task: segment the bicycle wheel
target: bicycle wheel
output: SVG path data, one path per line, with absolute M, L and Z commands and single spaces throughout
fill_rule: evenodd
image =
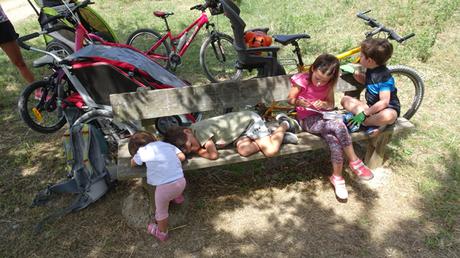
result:
M 57 93 L 52 85 L 49 84 L 49 81 L 43 80 L 41 81 L 37 81 L 27 86 L 21 94 L 18 101 L 18 107 L 21 118 L 31 129 L 41 133 L 53 133 L 63 127 L 66 122 L 63 112 L 59 112 L 57 104 Z
M 158 63 L 162 66 L 168 69 L 169 67 L 169 58 L 171 50 L 167 42 L 165 41 L 154 50 L 149 50 L 153 45 L 161 39 L 161 35 L 157 32 L 151 29 L 138 29 L 131 34 L 128 38 L 126 43 L 150 56 Z M 156 58 L 152 56 L 154 55 L 161 56 L 165 59 Z
M 74 51 L 71 47 L 58 40 L 54 39 L 48 43 L 46 47 L 46 51 L 55 53 L 58 57 L 63 58 L 64 58 L 73 53 Z
M 412 118 L 419 108 L 422 102 L 424 95 L 424 85 L 423 81 L 417 71 L 412 68 L 402 65 L 396 65 L 394 66 L 389 66 L 388 68 L 395 81 L 395 85 L 397 89 L 397 94 L 401 104 L 401 116 L 409 120 Z
M 238 59 L 237 53 L 233 45 L 233 39 L 228 35 L 220 33 L 214 33 L 205 40 L 200 49 L 200 64 L 204 71 L 207 78 L 212 82 L 220 82 L 228 80 L 239 80 L 242 74 L 242 70 L 236 69 L 236 63 Z

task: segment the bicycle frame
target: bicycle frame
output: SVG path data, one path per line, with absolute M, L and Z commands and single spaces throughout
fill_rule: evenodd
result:
M 201 29 L 204 25 L 209 24 L 209 20 L 206 12 L 202 12 L 200 16 L 193 23 L 188 26 L 181 32 L 177 36 L 173 36 L 168 26 L 167 27 L 167 33 L 151 47 L 149 49 L 147 53 L 155 50 L 168 39 L 170 44 L 172 47 L 173 52 L 182 57 L 184 55 L 192 41 L 193 41 L 197 34 Z M 173 42 L 178 40 L 185 34 L 191 31 L 194 27 L 194 30 L 191 36 L 187 40 L 183 46 L 178 50 Z M 150 56 L 157 59 L 168 60 L 170 56 L 166 56 L 158 54 L 147 54 Z

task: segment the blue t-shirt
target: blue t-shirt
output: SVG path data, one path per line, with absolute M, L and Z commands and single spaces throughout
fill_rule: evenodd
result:
M 395 86 L 395 82 L 388 68 L 384 65 L 383 65 L 373 69 L 367 69 L 366 74 L 366 83 L 365 81 L 366 89 L 366 94 L 365 96 L 368 106 L 372 106 L 373 105 L 380 100 L 379 93 L 385 91 L 390 91 L 390 98 L 389 107 L 395 109 L 399 116 L 400 108 L 400 104 L 399 100 L 397 96 L 397 90 Z
M 0 4 L 0 23 L 5 22 L 9 20 L 2 8 Z

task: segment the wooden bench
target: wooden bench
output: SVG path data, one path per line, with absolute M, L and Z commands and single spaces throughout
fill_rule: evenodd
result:
M 289 76 L 277 76 L 243 81 L 218 83 L 174 89 L 157 90 L 133 93 L 115 94 L 110 97 L 113 109 L 114 119 L 121 121 L 139 121 L 148 122 L 155 118 L 181 114 L 219 110 L 230 107 L 242 107 L 262 102 L 269 103 L 285 99 L 291 86 Z M 385 147 L 392 136 L 408 130 L 414 128 L 413 124 L 403 118 L 399 118 L 394 126 L 388 127 L 385 131 L 375 138 L 370 138 L 362 132 L 352 134 L 352 142 L 367 140 L 368 144 L 366 155 L 364 161 L 371 168 L 382 166 Z M 242 157 L 233 149 L 219 150 L 220 158 L 216 160 L 209 160 L 195 156 L 184 165 L 184 170 L 191 170 L 242 162 L 266 158 L 263 154 L 257 153 L 249 157 Z M 119 144 L 117 169 L 115 177 L 119 179 L 126 179 L 146 176 L 144 167 L 130 168 L 130 157 L 127 146 L 127 140 Z M 300 141 L 298 145 L 287 144 L 283 145 L 278 156 L 308 151 L 328 147 L 320 137 L 304 132 L 298 135 Z

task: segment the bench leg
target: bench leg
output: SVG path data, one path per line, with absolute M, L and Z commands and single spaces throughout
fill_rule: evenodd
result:
M 368 147 L 366 153 L 364 162 L 370 169 L 374 169 L 383 165 L 384 155 L 386 146 L 391 139 L 392 134 L 383 134 L 385 135 L 381 135 L 374 138 L 369 139 Z

